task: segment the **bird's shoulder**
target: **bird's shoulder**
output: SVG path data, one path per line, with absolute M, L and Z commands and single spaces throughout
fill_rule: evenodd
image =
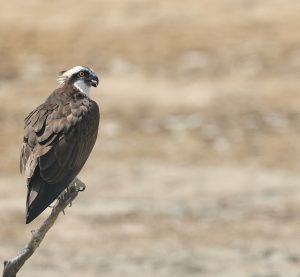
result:
M 92 116 L 99 117 L 99 109 L 97 103 L 81 93 L 73 87 L 69 87 L 61 88 L 59 87 L 47 98 L 45 102 L 32 111 L 25 119 L 24 138 L 32 147 L 37 143 L 45 143 L 54 136 L 58 134 L 65 134 L 74 126 L 82 121 L 85 117 Z
M 86 134 L 86 132 L 78 132 L 76 131 L 90 129 L 94 130 L 92 138 L 97 135 L 99 120 L 99 109 L 97 103 L 84 95 L 74 88 L 66 88 L 58 88 L 47 98 L 45 102 L 32 111 L 25 119 L 24 135 L 21 153 L 20 166 L 22 172 L 24 170 L 27 177 L 31 177 L 37 162 L 37 158 L 42 156 L 49 152 L 54 147 L 65 148 L 65 141 L 80 141 L 90 139 L 78 134 Z M 26 173 L 26 165 L 31 156 L 32 161 Z

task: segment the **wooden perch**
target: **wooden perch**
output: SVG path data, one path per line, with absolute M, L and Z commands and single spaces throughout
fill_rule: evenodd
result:
M 15 277 L 17 273 L 25 263 L 27 259 L 29 259 L 38 247 L 51 227 L 53 226 L 60 212 L 64 211 L 64 210 L 77 196 L 79 192 L 85 190 L 85 184 L 76 177 L 73 182 L 68 186 L 68 189 L 62 192 L 57 202 L 53 208 L 51 213 L 48 218 L 44 221 L 38 229 L 32 231 L 32 236 L 30 240 L 26 246 L 19 252 L 17 256 L 7 261 L 4 261 L 3 277 Z

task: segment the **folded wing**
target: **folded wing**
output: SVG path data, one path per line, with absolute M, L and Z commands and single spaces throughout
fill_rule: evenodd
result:
M 20 169 L 25 172 L 27 180 L 28 191 L 26 204 L 27 212 L 26 223 L 30 222 L 49 206 L 77 175 L 87 160 L 95 143 L 97 137 L 99 121 L 99 110 L 97 104 L 93 101 L 84 97 L 75 101 L 73 99 L 59 98 L 66 96 L 58 94 L 49 99 L 42 105 L 36 108 L 25 120 L 25 129 L 20 161 Z

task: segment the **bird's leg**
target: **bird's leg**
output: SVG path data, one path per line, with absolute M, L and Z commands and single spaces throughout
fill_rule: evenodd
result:
M 72 184 L 69 184 L 66 188 L 66 189 L 62 191 L 60 195 L 58 196 L 56 205 L 58 205 L 61 201 L 65 201 L 66 197 L 69 192 L 70 188 L 69 190 L 69 186 Z M 62 212 L 65 216 L 65 210 L 62 210 Z M 71 202 L 69 205 L 71 206 Z
M 66 192 L 66 190 L 63 190 L 60 195 L 59 195 L 57 199 L 59 200 L 57 201 L 64 201 Z
M 84 191 L 86 187 L 84 183 L 77 177 L 75 177 L 75 179 L 68 185 L 66 189 L 66 193 L 68 193 L 73 189 L 75 189 L 76 192 L 80 192 Z M 72 202 L 70 202 L 69 205 L 69 207 L 72 207 Z
M 66 193 L 69 193 L 70 192 L 70 188 L 71 184 L 69 184 L 66 188 Z M 69 205 L 70 208 L 72 206 L 72 202 L 70 202 Z M 63 212 L 65 215 L 64 209 Z
M 55 206 L 58 205 L 59 205 L 60 202 L 65 200 L 65 198 L 66 190 L 64 190 L 59 196 L 57 199 L 57 203 L 56 202 Z M 62 212 L 65 216 L 65 211 L 63 208 Z
M 59 195 L 57 199 L 57 203 L 52 207 L 50 208 L 53 208 L 58 205 L 59 205 L 60 202 L 65 201 L 68 199 L 70 193 L 72 193 L 72 190 L 76 192 L 80 192 L 84 191 L 86 187 L 84 183 L 77 177 L 66 187 L 66 189 L 62 191 L 60 195 Z M 70 208 L 72 206 L 72 202 L 70 202 L 69 205 Z M 65 214 L 64 210 L 63 209 L 63 214 Z
M 60 200 L 64 201 L 66 197 L 71 190 L 74 185 L 75 187 L 74 182 L 73 180 L 61 193 L 58 198 L 58 200 Z

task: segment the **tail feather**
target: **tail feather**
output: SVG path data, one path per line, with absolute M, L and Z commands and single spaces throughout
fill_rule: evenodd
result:
M 26 206 L 26 225 L 32 221 L 48 207 L 59 195 L 63 190 L 67 187 L 68 183 L 52 185 L 46 183 L 43 179 L 38 176 L 38 178 L 34 178 L 30 180 L 30 182 L 28 186 L 28 190 Z

